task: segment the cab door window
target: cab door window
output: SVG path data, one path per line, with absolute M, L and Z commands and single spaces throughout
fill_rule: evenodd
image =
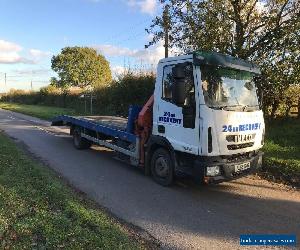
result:
M 183 116 L 183 126 L 187 128 L 194 128 L 195 126 L 195 115 L 196 111 L 195 94 L 195 87 L 194 82 L 193 67 L 192 63 L 184 63 L 185 81 L 185 100 L 183 108 L 182 106 Z M 176 65 L 169 65 L 164 67 L 162 87 L 162 99 L 169 102 L 173 103 L 172 98 L 172 89 L 174 81 L 172 70 Z M 176 105 L 175 102 L 174 105 Z
M 172 102 L 172 92 L 173 78 L 172 69 L 173 69 L 175 65 L 169 65 L 164 67 L 163 78 L 163 89 L 162 98 L 167 101 Z

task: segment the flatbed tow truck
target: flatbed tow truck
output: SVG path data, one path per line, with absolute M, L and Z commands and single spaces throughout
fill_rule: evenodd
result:
M 184 174 L 193 176 L 196 181 L 207 183 L 217 183 L 232 180 L 251 173 L 261 167 L 263 153 L 259 150 L 263 147 L 265 128 L 263 114 L 259 106 L 253 78 L 261 72 L 253 63 L 218 53 L 197 51 L 190 54 L 162 59 L 159 63 L 157 69 L 157 75 L 154 93 L 143 107 L 131 105 L 129 109 L 128 119 L 109 116 L 71 116 L 63 115 L 53 118 L 52 126 L 69 126 L 74 145 L 78 149 L 86 149 L 95 144 L 109 148 L 117 152 L 119 157 L 133 165 L 143 169 L 146 175 L 151 175 L 156 182 L 164 186 L 171 185 L 177 174 Z

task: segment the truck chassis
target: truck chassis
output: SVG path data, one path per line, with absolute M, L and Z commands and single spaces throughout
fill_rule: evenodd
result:
M 74 136 L 74 130 L 77 129 L 80 133 L 80 137 L 85 139 L 88 141 L 98 145 L 106 147 L 126 155 L 135 159 L 139 159 L 139 137 L 134 134 L 128 132 L 127 124 L 127 120 L 123 118 L 119 117 L 107 116 L 83 117 L 81 116 L 75 117 L 64 115 L 62 115 L 55 118 L 52 122 L 52 126 L 70 126 L 70 134 Z M 130 145 L 134 145 L 134 147 L 127 147 Z

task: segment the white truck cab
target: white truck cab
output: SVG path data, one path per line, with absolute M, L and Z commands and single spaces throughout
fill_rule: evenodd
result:
M 253 79 L 260 71 L 254 64 L 240 59 L 213 52 L 195 52 L 191 54 L 163 59 L 158 64 L 153 107 L 153 119 L 152 134 L 147 145 L 148 150 L 145 154 L 152 155 L 149 164 L 156 175 L 156 179 L 162 184 L 167 184 L 170 179 L 166 175 L 168 160 L 164 157 L 153 159 L 153 144 L 166 144 L 176 172 L 192 174 L 196 179 L 210 183 L 216 183 L 236 178 L 248 174 L 262 166 L 262 152 L 260 152 L 264 142 L 264 131 L 265 127 L 263 113 L 259 106 L 255 85 Z

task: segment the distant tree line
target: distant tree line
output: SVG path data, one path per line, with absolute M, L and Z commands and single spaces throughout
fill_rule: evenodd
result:
M 130 71 L 116 79 L 112 80 L 110 84 L 108 85 L 99 86 L 93 90 L 93 114 L 110 115 L 127 116 L 129 105 L 143 105 L 153 93 L 154 89 L 155 75 L 151 73 L 134 73 Z M 35 105 L 41 105 L 54 106 L 74 109 L 77 113 L 84 114 L 90 114 L 90 91 L 86 91 L 83 89 L 63 88 L 53 85 L 48 86 L 40 89 L 40 91 L 34 91 L 12 90 L 0 99 L 1 101 Z

